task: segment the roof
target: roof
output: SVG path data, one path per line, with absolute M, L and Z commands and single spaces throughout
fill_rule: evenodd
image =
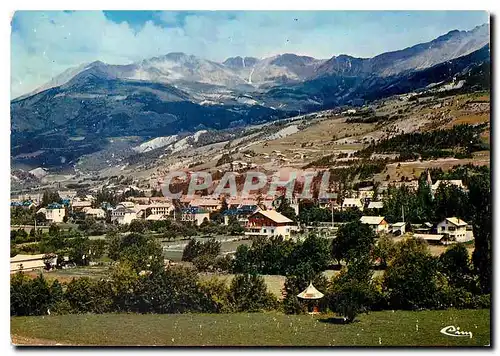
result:
M 413 237 L 416 238 L 421 238 L 425 240 L 438 241 L 440 241 L 443 237 L 445 235 L 439 234 L 413 234 Z
M 324 294 L 320 292 L 314 287 L 312 283 L 310 283 L 308 287 L 303 291 L 299 294 L 296 296 L 303 299 L 319 299 L 323 297 L 325 295 Z
M 450 217 L 452 218 L 446 218 L 445 220 L 456 226 L 466 226 L 467 224 L 466 222 L 460 219 L 455 217 Z
M 397 223 L 393 223 L 392 226 L 395 227 L 401 227 L 405 225 L 405 222 L 395 222 Z
M 382 216 L 362 216 L 360 219 L 361 223 L 371 225 L 379 225 L 384 219 L 384 217 Z
M 149 215 L 146 219 L 146 220 L 151 221 L 165 220 L 166 219 L 164 215 Z
M 437 180 L 432 186 L 433 189 L 437 189 L 441 184 L 445 184 L 454 185 L 458 187 L 463 188 L 464 186 L 462 182 L 462 180 Z
M 382 209 L 383 207 L 383 202 L 381 201 L 372 201 L 374 202 L 370 202 L 368 206 L 368 209 Z
M 294 221 L 292 220 L 278 212 L 274 210 L 261 210 L 256 212 L 252 215 L 252 216 L 256 214 L 261 214 L 264 216 L 277 223 L 290 223 Z
M 120 207 L 117 208 L 113 210 L 113 213 L 116 212 L 131 213 L 136 214 L 136 211 L 135 211 L 131 209 L 120 206 Z
M 43 259 L 46 254 L 39 254 L 31 255 L 23 254 L 19 254 L 15 256 L 10 258 L 10 263 L 20 262 L 23 261 L 36 260 Z
M 92 202 L 88 201 L 73 201 L 72 203 L 73 207 L 88 207 L 92 205 Z
M 84 212 L 87 214 L 91 214 L 89 215 L 96 214 L 104 214 L 104 210 L 100 208 L 92 208 L 88 207 L 84 209 Z
M 362 205 L 361 199 L 357 198 L 347 198 L 343 201 L 342 205 L 352 204 L 361 205 Z

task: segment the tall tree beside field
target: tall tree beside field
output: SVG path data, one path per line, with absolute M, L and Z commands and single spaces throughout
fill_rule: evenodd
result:
M 337 237 L 333 240 L 331 245 L 332 253 L 332 257 L 339 263 L 343 260 L 347 262 L 360 256 L 367 255 L 371 250 L 374 244 L 375 234 L 369 226 L 358 221 L 354 221 L 341 226 L 338 230 Z
M 475 270 L 479 277 L 481 288 L 483 293 L 491 293 L 491 286 L 492 266 L 491 251 L 492 215 L 491 202 L 490 171 L 486 174 L 482 174 L 471 177 L 469 184 L 469 198 L 470 206 L 473 211 L 473 216 L 472 223 L 475 240 L 475 248 L 472 258 Z
M 384 288 L 388 295 L 390 304 L 393 308 L 402 309 L 415 309 L 435 307 L 439 307 L 438 291 L 438 286 L 437 259 L 431 255 L 426 242 L 420 239 L 407 238 L 401 241 L 396 244 L 396 251 L 394 255 L 390 260 L 384 276 Z

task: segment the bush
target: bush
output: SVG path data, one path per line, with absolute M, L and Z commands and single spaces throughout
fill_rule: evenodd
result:
M 230 301 L 229 296 L 229 289 L 225 282 L 214 277 L 210 279 L 201 283 L 200 286 L 202 292 L 204 296 L 205 305 L 203 305 L 203 311 L 213 313 L 227 313 L 232 311 L 233 307 Z
M 264 279 L 261 276 L 245 274 L 243 275 L 236 275 L 232 281 L 229 290 L 229 299 L 236 312 L 254 312 L 276 308 L 277 304 L 277 300 L 272 294 L 268 292 Z
M 431 255 L 425 242 L 417 239 L 409 238 L 396 243 L 397 250 L 394 256 L 389 263 L 385 275 L 384 284 L 384 288 L 387 292 L 391 306 L 398 309 L 409 309 L 411 310 L 436 308 L 441 306 L 442 301 L 437 297 L 440 293 L 438 285 L 437 260 Z

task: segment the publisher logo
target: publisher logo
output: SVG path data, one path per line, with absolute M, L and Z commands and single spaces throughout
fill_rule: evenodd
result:
M 451 326 L 446 326 L 440 330 L 441 333 L 448 336 L 457 337 L 467 337 L 472 338 L 472 332 L 466 331 L 460 331 L 460 329 L 459 327 Z

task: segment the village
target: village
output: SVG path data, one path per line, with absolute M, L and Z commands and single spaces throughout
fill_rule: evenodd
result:
M 334 240 L 338 227 L 353 219 L 369 226 L 377 236 L 388 235 L 397 240 L 405 236 L 422 239 L 431 245 L 444 245 L 469 242 L 474 239 L 471 224 L 456 216 L 446 216 L 442 221 L 426 221 L 421 223 L 405 220 L 404 206 L 401 210 L 400 220 L 388 222 L 384 214 L 384 196 L 387 192 L 387 187 L 379 186 L 375 189 L 369 186 L 343 192 L 341 200 L 336 193 L 330 194 L 335 198 L 303 199 L 294 197 L 288 201 L 281 192 L 274 196 L 258 194 L 251 194 L 244 197 L 232 196 L 221 196 L 217 199 L 212 195 L 183 195 L 178 199 L 164 197 L 159 190 L 142 190 L 132 185 L 115 192 L 118 196 L 128 192 L 136 192 L 113 205 L 106 201 L 97 201 L 95 195 L 79 193 L 74 190 L 57 190 L 58 202 L 52 201 L 41 207 L 44 194 L 24 194 L 12 197 L 11 208 L 35 211 L 35 217 L 32 223 L 21 225 L 12 225 L 11 230 L 25 229 L 27 233 L 55 225 L 64 226 L 71 223 L 77 224 L 88 220 L 126 229 L 131 224 L 138 221 L 153 222 L 171 220 L 190 226 L 198 227 L 209 224 L 218 224 L 226 227 L 231 224 L 237 224 L 241 229 L 236 240 L 242 243 L 258 237 L 270 238 L 274 236 L 280 236 L 285 239 L 300 240 L 312 233 Z M 11 257 L 11 274 L 21 270 L 27 271 L 47 268 L 47 254 L 26 255 L 21 253 Z M 304 201 L 311 202 L 318 208 L 331 213 L 331 220 L 324 221 L 300 221 L 301 211 Z M 437 180 L 433 183 L 428 170 L 426 182 L 433 197 L 440 186 L 453 186 L 465 192 L 467 188 L 461 180 Z M 228 234 L 218 236 L 223 243 L 230 241 L 234 249 L 224 252 L 227 256 L 235 253 L 235 237 Z M 413 191 L 418 188 L 418 180 L 392 185 L 397 188 L 404 186 Z M 342 212 L 355 212 L 353 218 L 336 221 L 334 216 Z M 165 255 L 173 251 L 186 244 L 164 244 Z M 280 203 L 285 199 L 292 215 L 280 211 Z M 56 265 L 57 256 L 51 255 L 50 265 Z M 67 260 L 69 256 L 58 256 Z M 99 239 L 105 236 L 90 237 Z

